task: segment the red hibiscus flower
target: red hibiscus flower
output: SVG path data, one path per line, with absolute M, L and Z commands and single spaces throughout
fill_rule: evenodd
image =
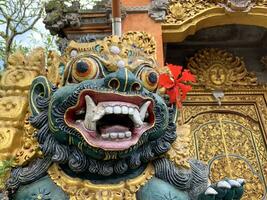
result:
M 175 65 L 171 64 L 166 65 L 168 66 L 170 72 L 166 73 L 160 74 L 159 79 L 159 85 L 160 87 L 164 87 L 166 89 L 166 93 L 169 97 L 170 99 L 170 103 L 176 103 L 177 107 L 180 108 L 182 107 L 182 103 L 186 98 L 187 93 L 192 89 L 192 85 L 187 85 L 192 82 L 196 82 L 196 80 L 195 76 L 191 74 L 192 73 L 188 70 L 183 70 L 182 66 Z

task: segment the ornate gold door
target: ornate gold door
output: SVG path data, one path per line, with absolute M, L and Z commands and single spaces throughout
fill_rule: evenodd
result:
M 190 126 L 190 131 L 191 140 L 189 153 L 191 157 L 194 157 L 207 163 L 210 168 L 210 179 L 214 182 L 224 178 L 243 178 L 246 180 L 244 200 L 257 200 L 266 199 L 267 181 L 267 150 L 266 146 L 267 126 L 267 91 L 265 86 L 258 86 L 253 83 L 254 77 L 247 72 L 242 61 L 225 52 L 221 53 L 213 49 L 202 51 L 189 60 L 188 66 L 198 76 L 199 82 L 194 91 L 189 94 L 187 102 L 185 102 L 181 114 L 182 123 Z M 214 66 L 221 71 L 214 73 Z M 219 91 L 220 99 L 214 91 Z

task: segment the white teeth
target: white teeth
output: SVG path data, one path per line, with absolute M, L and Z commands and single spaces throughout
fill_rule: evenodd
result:
M 129 131 L 125 132 L 120 132 L 116 133 L 116 132 L 109 133 L 105 133 L 101 134 L 101 137 L 104 139 L 112 139 L 110 140 L 119 139 L 130 138 L 132 135 L 133 134 Z
M 122 106 L 122 114 L 128 114 L 129 112 L 129 110 L 127 106 Z
M 96 129 L 96 123 L 93 121 L 94 113 L 97 107 L 96 106 L 94 102 L 90 96 L 86 95 L 85 97 L 86 103 L 86 113 L 84 123 L 84 125 L 87 129 L 95 131 Z
M 120 106 L 115 106 L 114 109 L 114 113 L 116 114 L 120 114 L 122 110 Z
M 102 134 L 101 137 L 105 139 L 108 139 L 109 138 L 109 134 L 107 132 L 106 134 Z
M 134 114 L 129 117 L 132 119 L 135 124 L 140 126 L 143 125 L 143 121 L 141 119 L 139 111 L 136 109 L 134 109 Z
M 130 136 L 131 138 L 132 133 L 130 131 L 126 131 L 128 132 L 125 132 L 125 136 L 129 138 Z
M 116 139 L 118 137 L 118 133 L 110 133 L 110 138 L 112 139 Z
M 129 108 L 128 113 L 131 115 L 135 114 L 134 113 L 134 108 Z
M 134 122 L 134 126 L 137 128 L 141 127 L 144 123 L 145 118 L 149 117 L 148 109 L 152 102 L 150 101 L 146 101 L 140 108 L 140 112 L 139 109 L 136 105 L 128 103 L 123 104 L 123 102 L 118 102 L 118 104 L 115 102 L 100 102 L 100 103 L 96 105 L 93 100 L 89 95 L 85 95 L 86 106 L 86 110 L 84 109 L 77 111 L 77 114 L 83 114 L 85 111 L 85 118 L 83 122 L 84 126 L 88 129 L 94 131 L 96 130 L 96 121 L 100 120 L 104 115 L 113 114 L 121 114 L 128 115 L 133 122 Z M 77 120 L 76 123 L 80 123 L 82 122 Z M 123 138 L 122 133 L 120 137 L 121 138 Z M 107 138 L 107 134 L 103 137 Z M 111 137 L 110 133 L 108 137 Z M 115 135 L 112 137 L 115 138 Z M 117 139 L 119 136 L 118 134 Z
M 112 114 L 113 112 L 113 107 L 106 107 L 105 109 L 105 113 L 108 114 Z
M 118 138 L 124 138 L 125 137 L 125 133 L 121 132 L 122 133 L 118 133 Z
M 97 121 L 102 118 L 105 114 L 105 108 L 101 106 L 97 106 L 95 110 L 94 111 L 94 116 L 92 120 L 95 122 L 96 121 Z
M 82 120 L 76 120 L 76 123 L 81 123 Z
M 148 101 L 142 105 L 140 109 L 140 116 L 142 121 L 144 121 L 144 119 L 145 119 L 148 108 L 151 103 L 151 101 Z

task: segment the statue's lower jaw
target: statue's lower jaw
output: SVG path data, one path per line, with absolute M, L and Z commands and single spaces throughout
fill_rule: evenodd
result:
M 131 133 L 128 136 L 130 137 L 118 138 L 120 137 L 115 138 L 115 135 L 119 136 L 121 134 L 122 136 L 123 132 L 122 132 L 119 127 L 116 131 L 117 125 L 111 127 L 109 128 L 113 129 L 112 133 L 106 133 L 111 135 L 110 136 L 109 138 L 103 138 L 100 133 L 93 131 L 87 130 L 81 123 L 80 132 L 81 134 L 85 140 L 89 145 L 94 147 L 99 148 L 110 151 L 119 151 L 128 149 L 132 146 L 136 144 L 139 140 L 143 133 L 151 127 L 147 124 L 139 128 L 135 128 L 131 131 L 127 131 L 123 134 Z

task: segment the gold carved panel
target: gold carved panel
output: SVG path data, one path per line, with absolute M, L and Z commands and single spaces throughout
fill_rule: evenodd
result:
M 196 91 L 189 94 L 188 100 L 185 103 L 181 113 L 182 122 L 191 128 L 191 132 L 190 155 L 207 163 L 210 168 L 210 178 L 213 183 L 226 177 L 231 178 L 246 178 L 245 193 L 243 200 L 255 200 L 266 199 L 265 195 L 267 187 L 267 156 L 266 141 L 267 131 L 266 127 L 267 123 L 267 97 L 266 99 L 267 90 L 254 87 L 255 90 L 239 91 L 226 92 L 220 107 L 210 92 Z
M 213 48 L 208 48 L 206 49 L 202 49 L 197 52 L 194 56 L 189 59 L 187 66 L 193 74 L 197 75 L 198 80 L 196 84 L 198 86 L 204 87 L 208 89 L 217 90 L 215 89 L 224 90 L 230 90 L 234 87 L 239 86 L 248 86 L 257 85 L 257 79 L 255 74 L 248 72 L 245 65 L 244 61 L 240 58 L 224 50 Z
M 37 145 L 33 138 L 34 130 L 28 124 L 26 119 L 28 118 L 28 93 L 31 83 L 36 76 L 41 75 L 45 75 L 45 55 L 43 50 L 39 48 L 35 50 L 27 56 L 22 53 L 18 52 L 10 56 L 8 60 L 8 65 L 2 75 L 0 82 L 0 166 L 2 161 L 11 159 L 13 165 L 24 164 L 30 160 L 30 159 L 38 154 Z

